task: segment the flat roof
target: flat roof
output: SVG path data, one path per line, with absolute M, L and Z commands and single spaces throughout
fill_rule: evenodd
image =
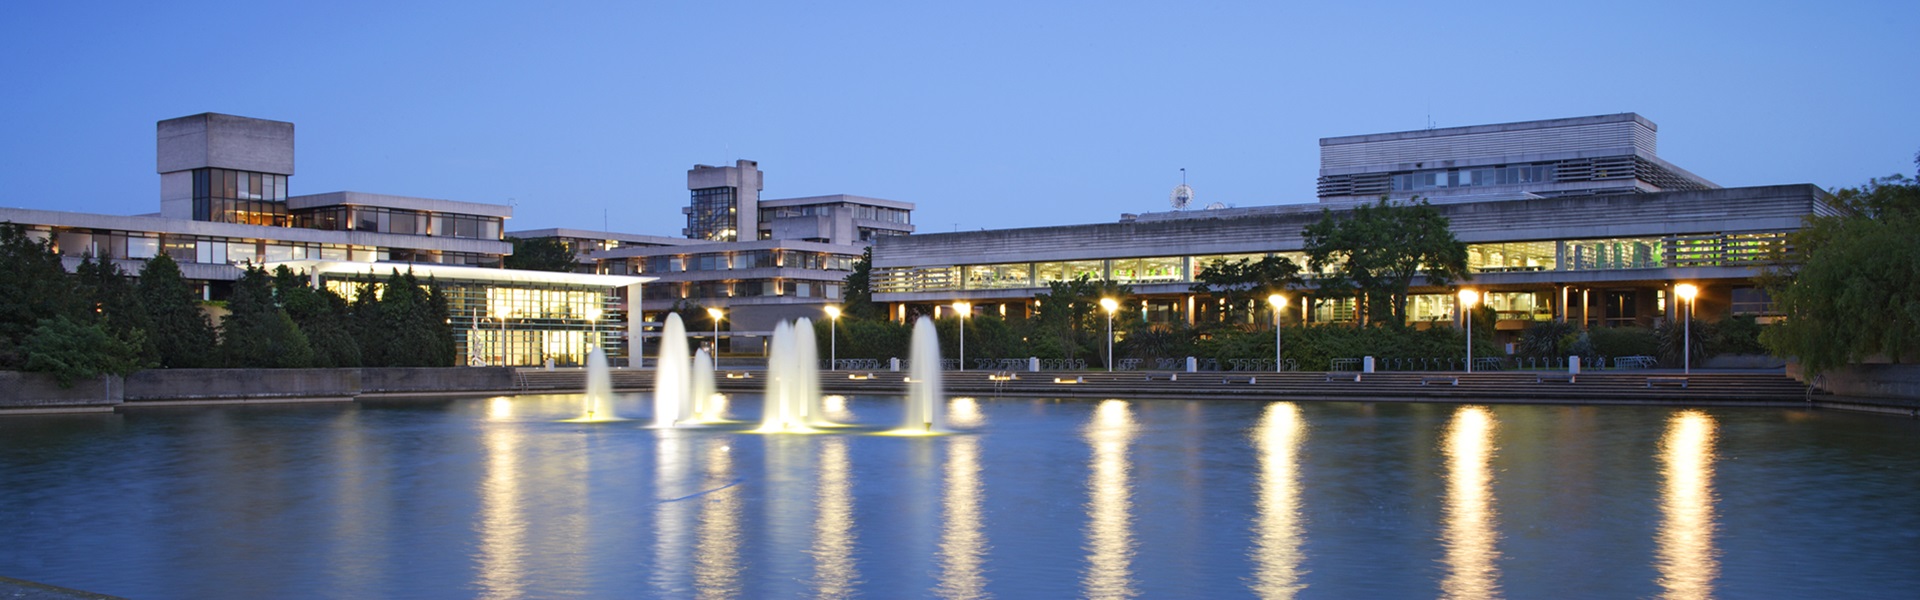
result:
M 779 207 L 845 203 L 908 210 L 914 210 L 916 205 L 909 202 L 891 200 L 844 194 L 826 195 L 775 199 L 763 199 L 758 202 L 761 207 Z
M 710 240 L 706 240 L 652 235 L 561 228 L 540 229 L 505 232 L 507 236 L 525 239 L 550 238 L 561 238 L 603 240 L 611 240 L 636 244 L 646 244 L 662 246 L 679 246 L 718 243 Z
M 395 208 L 433 212 L 512 218 L 512 207 L 503 205 L 436 199 L 409 197 L 348 191 L 323 193 L 288 197 L 287 202 L 289 209 L 305 209 L 341 205 L 350 205 Z
M 491 268 L 467 266 L 411 263 L 371 263 L 344 261 L 299 260 L 267 263 L 264 268 L 271 270 L 283 265 L 293 270 L 332 275 L 355 275 L 371 273 L 378 276 L 384 276 L 392 271 L 405 271 L 410 269 L 418 277 L 430 277 L 442 280 L 511 283 L 578 285 L 604 287 L 618 287 L 655 281 L 658 277 L 588 274 Z

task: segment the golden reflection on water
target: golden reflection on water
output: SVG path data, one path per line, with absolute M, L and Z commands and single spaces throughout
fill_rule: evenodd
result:
M 1257 512 L 1253 553 L 1255 572 L 1250 585 L 1260 598 L 1291 598 L 1307 586 L 1300 583 L 1302 559 L 1302 524 L 1298 456 L 1305 434 L 1305 428 L 1298 406 L 1292 403 L 1276 403 L 1269 406 L 1262 420 L 1253 432 L 1253 440 L 1259 454 L 1260 468 L 1256 491 Z
M 485 468 L 478 495 L 480 502 L 479 529 L 478 584 L 483 598 L 515 598 L 525 596 L 524 582 L 530 574 L 522 561 L 527 530 L 521 504 L 523 498 L 519 470 L 521 432 L 512 424 L 496 423 L 484 426 Z M 495 420 L 511 418 L 511 402 L 497 397 L 489 405 L 489 416 Z
M 975 435 L 954 436 L 949 442 L 943 503 L 944 523 L 938 556 L 942 565 L 942 573 L 935 593 L 942 598 L 967 599 L 987 597 L 984 558 L 987 547 L 981 513 L 983 490 L 980 480 L 979 440 Z
M 1119 400 L 1105 400 L 1099 404 L 1092 422 L 1087 426 L 1085 435 L 1093 450 L 1090 468 L 1088 514 L 1089 519 L 1086 548 L 1089 554 L 1083 580 L 1084 594 L 1090 598 L 1123 598 L 1138 595 L 1130 567 L 1136 544 L 1131 531 L 1131 495 L 1129 476 L 1128 448 L 1137 430 L 1129 403 Z
M 847 440 L 842 437 L 823 438 L 820 445 L 817 514 L 814 530 L 814 544 L 811 552 L 815 561 L 814 585 L 816 598 L 848 598 L 854 595 L 859 575 L 853 552 L 857 538 L 854 528 L 851 472 Z
M 1496 598 L 1499 590 L 1498 518 L 1491 489 L 1492 475 L 1490 462 L 1495 452 L 1493 437 L 1497 424 L 1490 410 L 1480 406 L 1463 406 L 1457 410 L 1443 442 L 1448 462 L 1444 537 L 1445 557 L 1448 573 L 1442 584 L 1443 596 L 1453 598 Z
M 729 488 L 712 492 L 692 501 L 700 502 L 694 558 L 694 586 L 699 598 L 734 598 L 741 594 L 740 557 L 742 502 L 737 490 Z M 734 481 L 733 458 L 726 440 L 709 438 L 696 461 L 706 466 L 704 481 L 697 490 L 709 490 L 730 484 Z
M 658 504 L 652 529 L 656 548 L 651 578 L 655 590 L 673 589 L 689 580 L 691 547 L 691 528 L 695 506 L 690 500 Z M 660 431 L 656 440 L 655 488 L 664 500 L 692 493 L 698 482 L 689 480 L 688 475 L 692 459 L 691 441 L 676 432 Z
M 983 425 L 985 419 L 977 399 L 970 397 L 958 397 L 950 400 L 946 423 L 953 426 L 969 428 L 975 428 Z
M 1656 566 L 1667 598 L 1688 599 L 1713 597 L 1712 583 L 1719 573 L 1713 538 L 1715 523 L 1712 483 L 1716 424 L 1712 418 L 1698 411 L 1683 411 L 1671 419 L 1662 443 L 1661 456 L 1665 478 L 1662 500 L 1663 523 L 1658 536 L 1658 558 Z

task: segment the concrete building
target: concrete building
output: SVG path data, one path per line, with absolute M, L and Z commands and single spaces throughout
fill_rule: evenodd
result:
M 1711 189 L 1717 186 L 1657 157 L 1657 126 L 1638 114 L 1620 114 L 1326 138 L 1320 139 L 1321 153 L 1318 192 L 1320 202 L 1346 202 L 1386 197 L 1403 200 L 1416 194 L 1436 202 L 1463 201 L 1481 198 L 1549 197 Z
M 825 307 L 843 302 L 845 279 L 873 241 L 912 234 L 912 203 L 844 194 L 760 200 L 764 177 L 754 161 L 740 160 L 730 167 L 699 165 L 688 171 L 689 205 L 681 210 L 689 219 L 681 243 L 627 244 L 592 252 L 600 273 L 644 275 L 658 280 L 645 288 L 641 303 L 648 325 L 660 323 L 667 311 L 691 310 L 698 323 L 687 323 L 690 330 L 712 327 L 703 309 L 719 309 L 726 315 L 721 324 L 722 351 L 755 354 L 778 322 L 802 317 L 822 319 Z
M 167 253 L 206 300 L 223 299 L 247 266 L 290 266 L 347 295 L 354 292 L 353 280 L 409 269 L 431 278 L 451 292 L 457 351 L 471 364 L 580 363 L 590 346 L 604 346 L 614 358 L 624 357 L 630 312 L 621 294 L 637 295 L 646 277 L 532 273 L 499 269 L 512 246 L 501 239 L 510 206 L 351 192 L 296 196 L 289 193 L 294 167 L 294 125 L 284 122 L 208 113 L 160 121 L 157 125 L 157 170 L 160 175 L 160 213 L 137 216 L 0 208 L 0 221 L 25 226 L 28 235 L 50 241 L 71 270 L 86 256 L 108 257 L 130 274 L 138 273 L 147 259 Z
M 1190 291 L 1196 273 L 1217 261 L 1278 255 L 1306 264 L 1301 229 L 1322 219 L 1323 209 L 1339 213 L 1382 196 L 1443 195 L 1435 205 L 1450 221 L 1453 234 L 1468 245 L 1471 283 L 1499 314 L 1498 330 L 1517 331 L 1533 321 L 1562 320 L 1592 326 L 1646 324 L 1674 315 L 1673 285 L 1688 282 L 1701 287 L 1700 315 L 1769 314 L 1769 303 L 1754 282 L 1755 270 L 1809 214 L 1831 214 L 1822 191 L 1808 184 L 1722 189 L 1652 156 L 1652 123 L 1632 114 L 1324 139 L 1320 203 L 1126 215 L 1117 223 L 929 234 L 881 239 L 874 248 L 874 300 L 887 305 L 892 319 L 947 312 L 956 301 L 968 300 L 976 311 L 1025 315 L 1048 283 L 1083 276 L 1129 284 L 1146 320 L 1165 323 L 1207 321 L 1229 312 Z M 1453 289 L 1415 281 L 1408 319 L 1427 323 L 1457 319 Z M 1434 174 L 1432 181 L 1481 181 L 1475 171 L 1521 164 L 1552 164 L 1537 180 L 1434 188 L 1393 183 Z M 1318 299 L 1305 289 L 1287 318 L 1316 322 L 1344 322 L 1354 317 L 1350 300 Z M 1622 175 L 1563 167 L 1570 161 L 1610 161 L 1630 167 Z M 1380 182 L 1360 193 L 1351 183 L 1364 177 Z

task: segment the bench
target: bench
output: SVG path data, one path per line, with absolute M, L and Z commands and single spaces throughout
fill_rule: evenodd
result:
M 1688 377 L 1647 377 L 1646 386 L 1650 388 L 1656 385 L 1671 386 L 1677 386 L 1684 389 L 1688 387 Z
M 740 372 L 729 372 L 725 374 L 725 379 L 750 379 L 754 377 L 750 373 Z
M 849 373 L 847 377 L 851 380 L 870 380 L 874 378 L 874 374 L 867 372 L 860 373 Z
M 1361 373 L 1355 372 L 1330 372 L 1325 375 L 1325 382 L 1342 381 L 1350 380 L 1354 382 L 1361 382 Z
M 1079 376 L 1074 376 L 1076 377 L 1069 378 L 1057 377 L 1052 381 L 1057 384 L 1073 384 L 1084 383 L 1083 377 Z
M 1576 383 L 1577 374 L 1570 373 L 1541 373 L 1536 375 L 1536 383 L 1541 383 L 1551 381 L 1564 381 L 1568 383 Z
M 1257 383 L 1257 376 L 1227 376 L 1222 378 L 1221 383 L 1224 384 L 1239 383 L 1252 384 Z
M 1150 373 L 1145 376 L 1145 380 L 1150 381 L 1178 381 L 1178 373 L 1170 373 L 1154 374 Z
M 1459 378 L 1456 376 L 1427 376 L 1421 378 L 1421 385 L 1425 386 L 1434 383 L 1445 383 L 1456 386 L 1459 385 Z
M 988 376 L 989 381 L 1003 382 L 1006 381 L 1018 380 L 1018 376 L 1014 373 L 1009 371 L 1003 371 L 999 372 L 993 373 Z

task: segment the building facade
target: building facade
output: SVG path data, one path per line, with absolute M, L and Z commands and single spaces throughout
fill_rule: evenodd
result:
M 1626 155 L 1673 173 L 1685 173 L 1651 157 L 1651 123 L 1634 114 L 1324 140 L 1321 203 L 1126 215 L 1118 223 L 930 234 L 880 240 L 874 250 L 874 301 L 887 305 L 891 318 L 943 313 L 964 299 L 977 311 L 1025 315 L 1049 283 L 1083 276 L 1131 285 L 1143 319 L 1161 323 L 1209 321 L 1233 312 L 1190 291 L 1198 272 L 1214 262 L 1276 255 L 1306 264 L 1302 229 L 1321 220 L 1324 210 L 1337 214 L 1384 195 L 1423 196 L 1429 188 L 1394 189 L 1401 175 L 1439 172 L 1436 181 L 1460 181 L 1457 173 L 1512 164 L 1471 158 L 1490 151 L 1463 143 L 1421 145 L 1446 136 L 1473 136 L 1509 158 L 1524 157 L 1535 163 L 1576 159 L 1581 150 L 1549 140 L 1536 147 L 1524 143 L 1556 123 L 1591 128 L 1613 135 L 1594 147 L 1627 141 Z M 1438 287 L 1416 279 L 1408 313 L 1414 324 L 1454 321 L 1458 315 L 1454 291 L 1462 285 L 1480 290 L 1499 315 L 1498 330 L 1517 331 L 1534 321 L 1561 320 L 1592 326 L 1647 324 L 1674 315 L 1673 285 L 1685 282 L 1701 287 L 1700 315 L 1769 314 L 1768 302 L 1752 278 L 1806 216 L 1831 212 L 1820 189 L 1808 184 L 1722 189 L 1690 175 L 1672 191 L 1633 174 L 1625 179 L 1566 181 L 1549 179 L 1531 184 L 1464 186 L 1476 193 L 1447 195 L 1434 205 L 1449 220 L 1453 234 L 1467 244 L 1472 281 Z M 1353 320 L 1351 301 L 1315 297 L 1309 288 L 1288 309 L 1286 318 L 1315 323 Z M 1388 184 L 1366 197 L 1347 191 L 1329 196 L 1327 181 L 1348 171 L 1381 175 Z M 1614 155 L 1615 149 L 1598 148 L 1587 159 Z M 1372 156 L 1370 164 L 1351 155 Z
M 208 113 L 160 121 L 157 125 L 157 170 L 161 178 L 160 213 L 137 216 L 0 208 L 0 221 L 24 226 L 29 236 L 49 241 L 71 270 L 88 256 L 113 260 L 123 271 L 137 275 L 147 259 L 166 253 L 206 300 L 221 300 L 248 266 L 288 266 L 319 276 L 336 289 L 351 289 L 345 281 L 410 269 L 446 287 L 463 307 L 453 318 L 458 350 L 472 364 L 581 363 L 590 341 L 596 341 L 617 359 L 624 357 L 627 308 L 622 295 L 647 277 L 528 273 L 499 268 L 512 247 L 501 236 L 512 208 L 498 205 L 351 192 L 295 196 L 288 191 L 294 171 L 294 127 L 292 123 Z

